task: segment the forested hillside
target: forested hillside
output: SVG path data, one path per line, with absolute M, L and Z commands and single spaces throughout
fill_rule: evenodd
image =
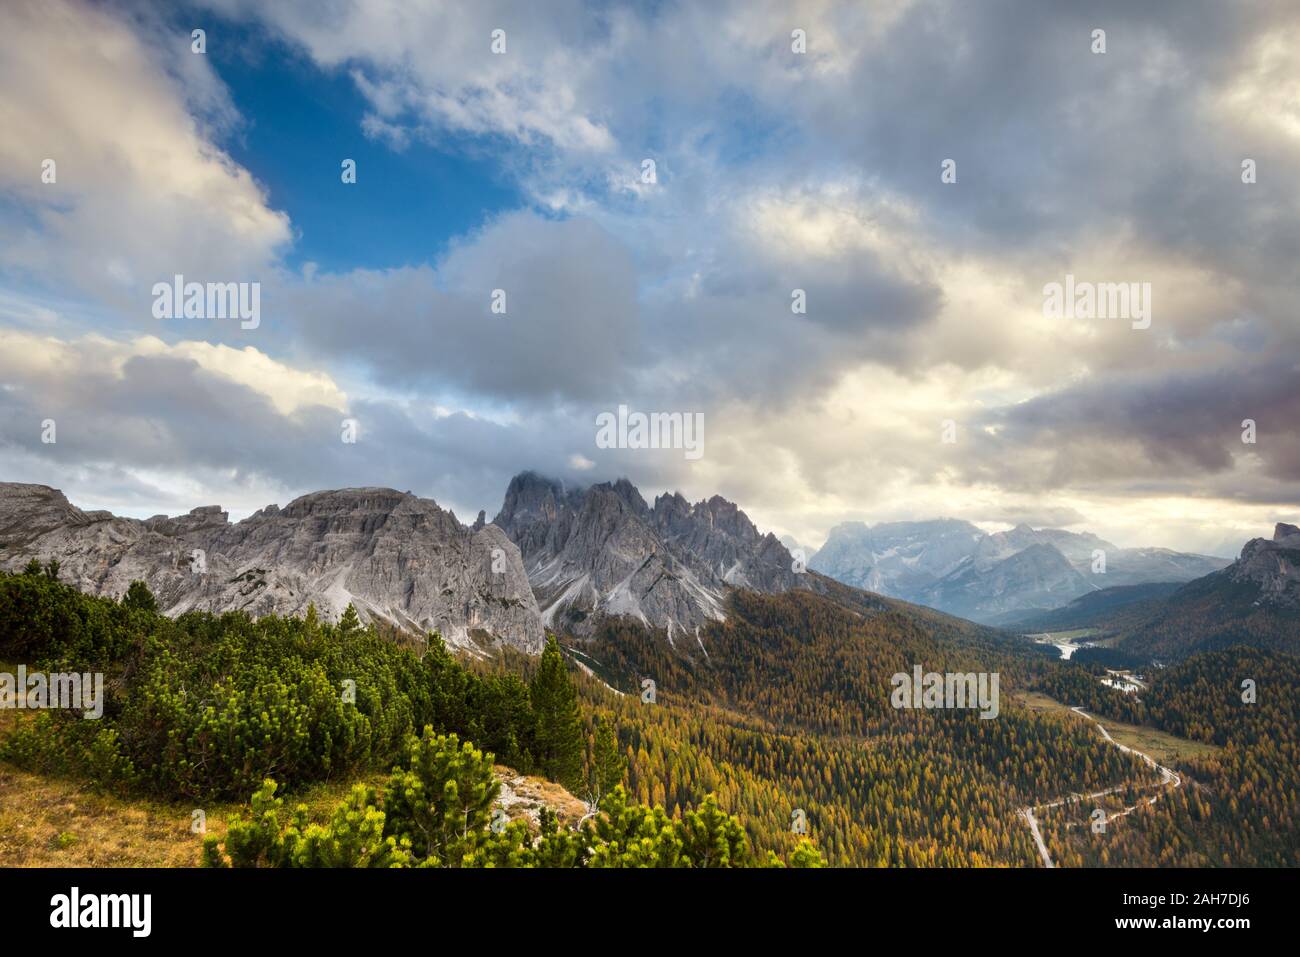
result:
M 1158 866 L 1204 866 L 1225 865 L 1300 866 L 1300 658 L 1271 651 L 1239 646 L 1198 655 L 1147 676 L 1148 688 L 1138 695 L 1124 694 L 1100 684 L 1096 670 L 1062 668 L 1045 675 L 1041 686 L 1057 699 L 1118 720 L 1151 726 L 1191 740 L 1221 745 L 1221 749 L 1189 761 L 1178 770 L 1185 772 L 1185 786 L 1167 791 L 1155 804 L 1145 805 L 1123 826 L 1110 829 L 1108 841 L 1091 840 L 1086 829 L 1049 828 L 1049 841 L 1063 863 L 1076 865 L 1127 864 Z
M 1239 560 L 1228 567 L 1179 586 L 1147 584 L 1124 588 L 1109 588 L 1080 598 L 1064 608 L 1016 622 L 1020 631 L 1056 631 L 1084 628 L 1095 630 L 1089 639 L 1104 645 L 1105 649 L 1084 650 L 1083 657 L 1119 663 L 1159 661 L 1168 663 L 1201 652 L 1243 645 L 1300 655 L 1300 548 L 1295 547 L 1300 537 L 1292 525 L 1279 524 L 1273 540 L 1255 539 L 1246 545 Z
M 1022 691 L 1043 690 L 1063 702 L 1188 738 L 1227 745 L 1221 754 L 1181 769 L 1189 784 L 1155 806 L 1157 814 L 1129 818 L 1110 827 L 1111 843 L 1061 848 L 1063 864 L 1152 864 L 1162 861 L 1262 864 L 1295 863 L 1298 782 L 1294 738 L 1300 689 L 1294 658 L 1248 652 L 1205 657 L 1157 674 L 1153 696 L 1124 695 L 1099 683 L 1104 670 L 1046 658 L 996 632 L 940 615 L 916 616 L 899 602 L 857 612 L 805 592 L 774 596 L 738 593 L 728 621 L 703 630 L 698 641 L 672 644 L 631 623 L 609 623 L 591 642 L 569 643 L 570 653 L 597 677 L 582 685 L 590 706 L 618 722 L 634 795 L 668 806 L 689 806 L 710 790 L 747 820 L 759 847 L 789 848 L 793 810 L 805 810 L 815 839 L 833 865 L 1036 865 L 1037 859 L 1020 807 L 1127 783 L 1131 794 L 1150 794 L 1160 779 L 1151 770 L 1102 739 L 1092 724 L 1073 715 L 1033 714 L 1014 703 Z M 996 720 L 982 720 L 972 711 L 896 710 L 889 704 L 889 677 L 918 663 L 933 671 L 999 670 L 1003 705 Z M 1242 655 L 1272 695 L 1267 707 L 1227 719 L 1223 711 L 1239 698 Z M 655 704 L 646 704 L 639 692 L 646 677 L 655 682 Z M 1254 811 L 1241 812 L 1245 800 L 1257 801 Z M 604 683 L 627 692 L 611 696 Z
M 1087 808 L 1067 805 L 1041 816 L 1048 847 L 1059 864 L 1296 864 L 1300 674 L 1293 656 L 1242 647 L 1200 655 L 1151 675 L 1141 694 L 1125 695 L 1101 685 L 1102 668 L 1055 661 L 1014 636 L 847 590 L 844 595 L 734 593 L 728 618 L 675 641 L 625 620 L 606 620 L 591 638 L 552 640 L 540 659 L 509 652 L 487 661 L 459 660 L 435 637 L 382 633 L 346 615 L 343 621 L 197 613 L 166 619 L 141 585 L 118 602 L 82 594 L 57 581 L 58 568 L 32 566 L 24 574 L 0 576 L 0 660 L 106 674 L 106 703 L 99 722 L 64 711 L 27 712 L 0 742 L 0 759 L 43 774 L 75 777 L 115 791 L 168 799 L 255 798 L 253 818 L 234 824 L 224 846 L 208 849 L 211 864 L 440 866 L 582 864 L 711 866 L 720 859 L 691 841 L 703 832 L 731 864 L 817 863 L 847 866 L 1038 866 L 1039 856 L 1021 811 L 1073 794 L 1104 792 L 1116 808 L 1158 792 L 1160 799 L 1115 822 L 1101 841 L 1086 826 Z M 582 828 L 494 829 L 485 811 L 487 751 L 504 763 L 560 781 L 594 810 Z M 1022 707 L 1028 693 L 1221 748 L 1177 765 L 1177 788 L 1077 715 Z M 895 707 L 891 679 L 919 667 L 926 672 L 998 674 L 996 717 L 973 709 Z M 307 820 L 277 800 L 316 781 L 368 781 L 327 820 Z M 419 843 L 450 780 L 467 795 L 457 806 L 476 835 L 457 844 Z M 407 792 L 427 795 L 410 807 Z M 385 786 L 373 775 L 393 771 Z
M 817 596 L 801 592 L 777 596 L 737 593 L 729 620 L 702 631 L 698 643 L 670 646 L 660 637 L 627 623 L 609 623 L 592 641 L 570 645 L 575 657 L 600 677 L 583 686 L 591 705 L 619 722 L 634 795 L 669 807 L 688 806 L 710 790 L 749 823 L 757 846 L 784 849 L 792 845 L 791 814 L 802 808 L 815 841 L 832 864 L 867 866 L 1033 866 L 1036 858 L 1029 832 L 1016 814 L 1019 807 L 1063 791 L 1149 778 L 1140 763 L 1110 747 L 1079 721 L 1031 714 L 1010 704 L 1010 692 L 1034 679 L 1043 657 L 992 632 L 942 616 L 916 618 L 895 607 L 861 615 Z M 1002 709 L 995 720 L 982 720 L 975 711 L 897 710 L 890 703 L 890 677 L 919 663 L 928 671 L 1000 671 Z M 639 690 L 645 676 L 655 682 L 656 704 L 643 703 Z M 600 681 L 629 692 L 621 697 L 609 694 Z
M 1115 646 L 1123 651 L 1167 661 L 1201 651 L 1207 651 L 1239 645 L 1273 649 L 1294 654 L 1300 653 L 1300 609 L 1262 602 L 1260 588 L 1253 583 L 1234 580 L 1225 570 L 1187 584 L 1162 601 L 1152 602 L 1140 615 L 1128 616 L 1112 625 L 1117 635 Z M 1289 554 L 1300 555 L 1294 549 Z

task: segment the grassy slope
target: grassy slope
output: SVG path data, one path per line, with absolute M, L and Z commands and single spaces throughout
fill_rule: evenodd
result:
M 202 837 L 190 832 L 192 809 L 143 801 L 126 801 L 95 793 L 75 782 L 41 777 L 0 764 L 0 867 L 186 867 L 199 865 Z M 233 810 L 232 806 L 207 808 L 209 833 L 224 834 L 226 815 Z

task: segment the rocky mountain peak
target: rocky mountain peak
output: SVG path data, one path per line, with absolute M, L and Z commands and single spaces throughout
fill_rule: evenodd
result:
M 26 537 L 44 530 L 67 524 L 84 525 L 95 520 L 92 516 L 71 504 L 62 492 L 49 486 L 19 483 L 0 483 L 0 503 L 5 504 L 0 510 L 0 536 L 11 536 Z
M 755 541 L 761 537 L 756 527 L 744 512 L 734 503 L 718 495 L 714 495 L 706 501 L 700 504 L 699 508 L 707 517 L 712 526 L 745 541 Z
M 652 509 L 628 479 L 596 484 L 584 489 L 562 490 L 557 483 L 528 472 L 512 480 L 497 523 L 519 547 L 546 622 L 580 632 L 592 628 L 602 615 L 626 615 L 667 630 L 671 636 L 723 617 L 726 594 L 732 586 L 778 591 L 805 583 L 793 572 L 790 554 L 773 535 L 763 536 L 734 504 L 718 496 L 692 506 L 680 493 L 658 495 Z
M 663 526 L 668 527 L 685 520 L 689 520 L 693 510 L 688 500 L 679 492 L 664 493 L 656 497 L 652 509 L 656 522 Z
M 532 471 L 518 473 L 507 486 L 502 508 L 494 522 L 503 527 L 523 522 L 550 521 L 556 517 L 565 498 L 565 491 L 561 482 L 545 478 Z
M 1288 547 L 1300 547 L 1300 528 L 1293 524 L 1281 523 L 1276 523 L 1273 539 L 1274 543 Z
M 649 512 L 649 507 L 637 488 L 626 478 L 620 478 L 610 486 L 614 494 L 631 508 L 639 515 L 644 515 Z

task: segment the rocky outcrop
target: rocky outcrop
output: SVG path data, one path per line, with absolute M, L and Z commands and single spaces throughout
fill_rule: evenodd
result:
M 492 769 L 500 787 L 493 808 L 500 808 L 509 820 L 523 820 L 533 834 L 539 831 L 542 810 L 549 809 L 556 817 L 558 825 L 574 829 L 590 812 L 588 805 L 559 784 L 540 777 L 523 775 L 505 766 L 497 765 Z
M 652 508 L 626 479 L 577 490 L 528 471 L 513 478 L 495 521 L 519 547 L 546 624 L 581 634 L 604 615 L 623 615 L 667 631 L 670 637 L 693 632 L 706 621 L 723 619 L 726 594 L 732 587 L 777 592 L 798 586 L 817 587 L 815 577 L 796 572 L 790 552 L 772 534 L 762 534 L 736 505 L 718 496 L 691 505 L 681 494 L 659 495 Z
M 300 497 L 282 509 L 272 505 L 233 525 L 218 506 L 203 507 L 179 517 L 158 516 L 144 521 L 77 509 L 57 490 L 40 485 L 0 484 L 0 568 L 18 570 L 31 558 L 60 561 L 60 577 L 91 593 L 119 596 L 137 579 L 147 582 L 165 613 L 242 610 L 254 615 L 299 615 L 312 603 L 324 617 L 334 618 L 352 602 L 364 619 L 378 618 L 410 630 L 436 630 L 450 643 L 471 649 L 497 640 L 535 654 L 545 643 L 541 617 L 517 548 L 495 525 L 465 526 L 431 500 L 381 487 L 318 492 Z
M 1300 609 L 1300 528 L 1289 524 L 1277 523 L 1272 541 L 1262 538 L 1250 540 L 1244 547 L 1239 559 L 1225 571 L 1233 583 L 1250 585 L 1259 588 L 1255 603 L 1283 609 Z

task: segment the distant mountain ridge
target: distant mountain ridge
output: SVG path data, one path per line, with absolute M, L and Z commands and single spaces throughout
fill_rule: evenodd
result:
M 1066 631 L 1103 625 L 1115 620 L 1120 614 L 1132 614 L 1132 609 L 1145 607 L 1154 599 L 1164 599 L 1184 585 L 1177 582 L 1159 582 L 1136 585 L 1117 586 L 1089 592 L 1058 608 L 1045 612 L 1035 612 L 1026 617 L 1016 617 L 1009 620 L 1005 626 L 1028 632 Z
M 1020 629 L 1041 631 L 1091 628 L 1097 631 L 1093 639 L 1126 655 L 1164 660 L 1241 644 L 1300 654 L 1300 528 L 1279 522 L 1272 539 L 1256 538 L 1246 544 L 1238 560 L 1220 570 L 1181 585 L 1142 585 L 1107 589 L 1078 598 L 1063 608 L 1017 622 Z
M 1053 544 L 1038 542 L 1000 558 L 982 558 L 978 556 L 964 562 L 922 593 L 922 603 L 974 620 L 995 622 L 1026 607 L 1051 608 L 1095 587 Z
M 964 520 L 940 519 L 927 521 L 881 523 L 872 527 L 858 521 L 833 527 L 826 543 L 809 561 L 809 568 L 842 582 L 994 625 L 1063 606 L 1081 595 L 1107 587 L 1159 581 L 1185 582 L 1225 567 L 1229 560 L 1156 548 L 1120 548 L 1093 534 L 1021 525 L 991 534 Z M 1098 553 L 1104 554 L 1105 572 L 1093 571 Z
M 947 574 L 972 553 L 986 533 L 969 522 L 947 519 L 929 521 L 884 523 L 871 526 L 861 522 L 843 523 L 832 528 L 825 544 L 809 560 L 809 567 L 849 585 L 896 597 L 915 595 Z
M 1186 576 L 1201 568 L 1220 569 L 1220 560 L 1157 549 L 1115 549 L 1097 536 L 1021 526 L 993 535 L 957 520 L 839 526 L 806 569 L 778 538 L 760 531 L 737 505 L 717 495 L 691 504 L 681 493 L 660 494 L 650 505 L 626 478 L 579 488 L 526 471 L 512 478 L 493 523 L 482 512 L 470 527 L 432 500 L 382 487 L 310 492 L 282 508 L 272 505 L 235 524 L 217 505 L 193 509 L 188 515 L 140 520 L 81 510 L 54 488 L 0 482 L 0 568 L 15 572 L 31 559 L 60 561 L 62 577 L 88 592 L 118 596 L 136 579 L 145 581 L 169 615 L 193 609 L 301 615 L 310 604 L 332 619 L 352 602 L 361 614 L 412 631 L 437 630 L 452 644 L 479 651 L 498 641 L 534 654 L 541 649 L 546 628 L 586 636 L 605 618 L 627 617 L 678 640 L 726 617 L 730 595 L 737 588 L 772 594 L 800 588 L 829 596 L 844 584 L 989 625 L 1003 625 L 1101 590 L 1090 566 L 1095 548 L 1106 550 L 1106 584 L 1125 584 L 1145 575 Z M 1273 542 L 1255 539 L 1224 575 L 1225 587 L 1295 613 L 1300 532 L 1280 524 Z M 880 601 L 856 592 L 836 599 L 843 604 Z

